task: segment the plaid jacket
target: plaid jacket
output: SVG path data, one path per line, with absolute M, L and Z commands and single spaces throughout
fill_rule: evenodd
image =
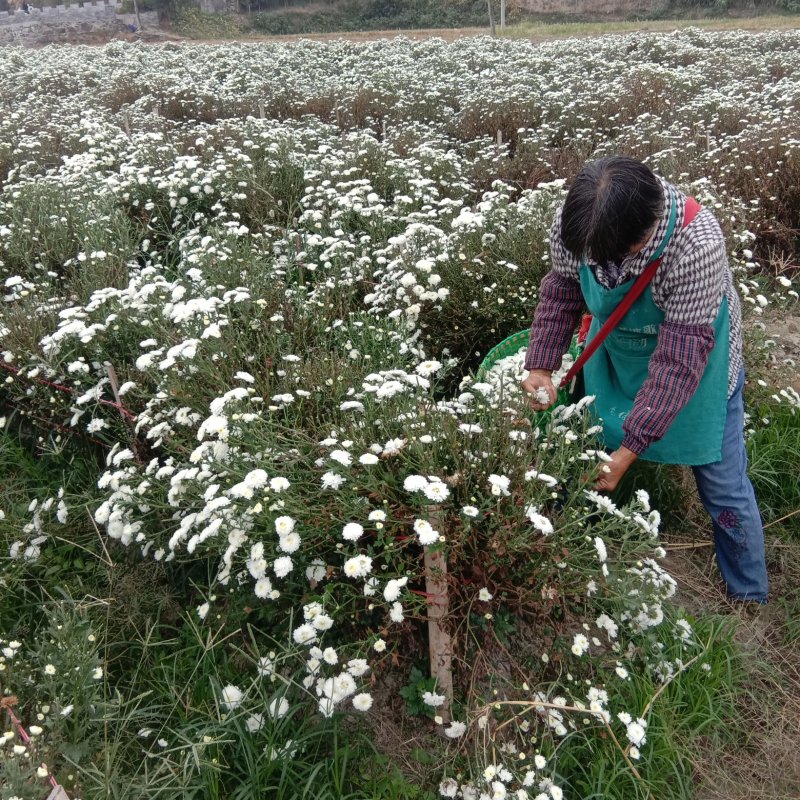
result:
M 730 354 L 728 396 L 732 394 L 743 365 L 741 308 L 728 262 L 723 234 L 712 213 L 704 208 L 685 229 L 676 229 L 662 256 L 662 262 L 651 284 L 653 300 L 665 317 L 658 334 L 657 344 L 650 360 L 648 377 L 637 394 L 631 412 L 625 420 L 623 445 L 638 455 L 662 437 L 698 386 L 714 343 L 713 325 L 724 295 L 727 299 L 730 316 Z M 540 285 L 540 299 L 533 319 L 525 365 L 526 369 L 557 369 L 585 306 L 579 282 L 579 261 L 565 247 L 561 239 L 561 212 L 559 208 L 550 232 L 551 269 Z M 641 274 L 663 238 L 668 224 L 669 196 L 678 203 L 677 219 L 682 220 L 686 197 L 675 187 L 661 178 L 665 198 L 664 211 L 654 234 L 641 251 L 617 264 L 601 265 L 588 261 L 599 283 L 606 288 L 612 288 Z

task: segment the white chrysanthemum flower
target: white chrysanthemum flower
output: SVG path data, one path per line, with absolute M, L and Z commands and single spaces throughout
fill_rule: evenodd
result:
M 406 492 L 417 492 L 422 491 L 428 486 L 428 480 L 425 476 L 419 475 L 410 475 L 405 478 L 403 485 Z
M 293 639 L 298 644 L 307 644 L 316 641 L 317 637 L 317 630 L 309 623 L 303 623 L 293 631 Z
M 442 502 L 449 497 L 450 493 L 449 489 L 445 483 L 439 480 L 435 480 L 428 483 L 422 490 L 425 496 L 430 500 L 437 503 Z
M 453 720 L 449 727 L 444 730 L 445 735 L 454 739 L 461 737 L 466 731 L 466 724 L 460 721 Z
M 626 734 L 630 743 L 635 746 L 640 746 L 646 742 L 646 728 L 647 722 L 643 719 L 640 718 L 631 722 L 627 726 Z
M 609 638 L 616 638 L 618 634 L 618 625 L 613 619 L 606 614 L 602 613 L 597 617 L 596 622 L 597 627 L 607 632 Z
M 363 453 L 359 458 L 359 462 L 363 465 L 371 466 L 379 463 L 379 458 L 375 454 L 369 453 Z
M 589 640 L 584 634 L 575 634 L 571 650 L 573 654 L 579 657 L 584 655 L 589 649 Z
M 282 578 L 289 574 L 293 569 L 293 564 L 292 559 L 288 556 L 284 556 L 277 558 L 273 564 L 273 569 L 277 578 Z
M 347 671 L 354 677 L 360 677 L 366 673 L 369 669 L 368 661 L 362 658 L 356 658 L 348 661 L 347 664 Z
M 299 548 L 301 544 L 301 540 L 299 536 L 295 531 L 279 538 L 279 542 L 278 546 L 281 551 L 290 554 L 296 552 Z
M 539 513 L 537 508 L 532 505 L 526 509 L 526 513 L 533 526 L 544 535 L 549 535 L 554 532 L 554 528 L 550 519 Z
M 271 596 L 273 589 L 270 579 L 267 577 L 261 577 L 255 582 L 254 592 L 259 599 L 266 599 Z
M 334 472 L 328 471 L 321 477 L 322 489 L 339 489 L 346 479 Z
M 354 522 L 350 522 L 344 526 L 342 533 L 342 538 L 348 541 L 357 541 L 364 533 L 364 529 L 362 525 Z
M 245 723 L 248 732 L 254 733 L 262 729 L 265 723 L 265 719 L 263 715 L 259 713 L 251 714 L 246 720 Z
M 619 513 L 615 504 L 607 497 L 592 490 L 585 490 L 584 493 L 587 498 L 591 501 L 600 509 L 608 513 L 615 514 Z
M 442 706 L 446 700 L 446 696 L 437 694 L 429 691 L 424 691 L 422 699 L 424 704 L 436 708 Z
M 393 602 L 397 600 L 401 593 L 403 587 L 408 583 L 408 578 L 404 576 L 404 577 L 397 579 L 391 579 L 388 581 L 383 593 L 384 599 L 388 602 Z
M 223 689 L 221 695 L 221 702 L 228 710 L 232 710 L 238 707 L 241 703 L 244 697 L 243 692 L 236 686 L 232 684 L 228 684 Z
M 479 600 L 483 602 L 488 602 L 492 600 L 493 596 L 486 587 L 480 589 L 478 596 Z
M 416 534 L 421 545 L 426 546 L 436 543 L 439 539 L 439 535 L 438 531 L 434 530 L 430 523 L 426 520 L 416 519 L 414 523 L 414 529 Z
M 344 466 L 350 466 L 352 463 L 352 458 L 351 454 L 344 450 L 339 449 L 331 452 L 329 456 L 331 459 Z
M 277 477 L 270 479 L 269 484 L 272 491 L 278 493 L 282 492 L 290 488 L 290 482 L 284 477 Z
M 360 693 L 353 696 L 352 703 L 355 709 L 362 712 L 368 711 L 373 706 L 373 697 L 368 693 Z
M 280 516 L 274 521 L 276 533 L 280 536 L 288 535 L 294 531 L 296 523 L 292 517 L 288 516 Z
M 387 517 L 386 512 L 379 510 L 373 510 L 368 516 L 369 521 L 377 522 L 381 522 L 385 521 Z
M 333 627 L 333 619 L 327 614 L 320 613 L 313 618 L 313 626 L 320 631 L 326 631 Z
M 398 623 L 402 622 L 404 618 L 404 610 L 402 604 L 399 602 L 394 602 L 390 610 L 390 618 L 393 622 Z
M 277 697 L 272 700 L 269 705 L 267 710 L 269 715 L 274 719 L 281 719 L 289 712 L 290 708 L 288 701 L 283 697 Z
M 491 795 L 489 795 L 490 800 L 505 800 L 508 796 L 508 791 L 504 783 L 500 781 L 493 781 L 490 785 L 491 791 Z
M 383 448 L 383 455 L 396 455 L 401 451 L 406 444 L 406 440 L 399 438 L 391 439 L 386 442 Z
M 558 485 L 558 480 L 554 477 L 544 473 L 541 473 L 534 469 L 526 471 L 524 477 L 526 481 L 536 479 L 544 483 L 548 487 L 552 488 Z
M 321 715 L 327 718 L 332 716 L 335 710 L 336 704 L 336 700 L 332 697 L 326 697 L 321 697 L 318 703 L 318 709 Z
M 594 543 L 597 553 L 598 560 L 602 563 L 606 562 L 608 556 L 606 546 L 604 541 L 601 537 L 597 536 L 594 539 Z
M 354 679 L 349 672 L 343 671 L 334 678 L 332 683 L 333 691 L 333 696 L 338 700 L 349 696 L 355 693 L 357 687 Z
M 442 368 L 442 364 L 438 361 L 434 360 L 430 360 L 418 364 L 415 369 L 416 373 L 424 377 L 428 377 Z
M 476 507 L 472 506 L 464 506 L 462 509 L 462 513 L 466 516 L 471 518 L 475 518 L 479 515 L 479 511 Z
M 327 575 L 326 563 L 320 559 L 314 559 L 305 570 L 306 578 L 310 581 L 317 583 L 324 579 Z
M 359 555 L 347 560 L 344 564 L 343 568 L 344 572 L 347 577 L 356 578 L 366 577 L 372 570 L 372 559 L 365 555 Z
M 511 493 L 508 490 L 510 484 L 510 480 L 507 476 L 503 476 L 495 474 L 489 474 L 488 481 L 491 487 L 491 493 L 496 496 L 507 496 Z
M 228 438 L 228 420 L 224 416 L 218 415 L 211 415 L 201 423 L 197 433 L 197 437 L 198 441 L 203 441 L 206 435 L 216 436 L 219 440 L 224 441 Z
M 272 657 L 268 656 L 261 656 L 256 663 L 256 668 L 257 674 L 261 677 L 271 677 L 274 673 L 274 661 Z

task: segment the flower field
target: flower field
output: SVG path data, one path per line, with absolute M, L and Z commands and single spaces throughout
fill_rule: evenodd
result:
M 796 364 L 769 340 L 769 320 L 797 313 L 800 208 L 800 33 L 713 34 L 690 29 L 674 34 L 634 34 L 546 44 L 488 39 L 256 45 L 0 49 L 0 196 L 0 419 L 0 688 L 0 799 L 44 799 L 52 777 L 80 798 L 567 798 L 693 798 L 693 736 L 730 725 L 740 664 L 730 627 L 711 611 L 691 610 L 665 560 L 669 537 L 685 535 L 687 501 L 669 470 L 648 472 L 610 499 L 591 490 L 607 456 L 587 398 L 537 418 L 521 393 L 522 352 L 477 378 L 476 369 L 494 344 L 529 325 L 548 263 L 547 231 L 568 179 L 587 159 L 617 152 L 638 156 L 718 213 L 749 321 L 749 442 L 763 513 L 790 546 L 800 540 L 783 519 L 798 507 L 800 456 Z

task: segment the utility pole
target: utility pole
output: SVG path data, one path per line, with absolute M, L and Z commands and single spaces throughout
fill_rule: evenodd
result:
M 492 0 L 487 0 L 489 19 L 492 37 L 496 36 L 496 32 L 495 25 L 493 17 L 492 8 Z
M 500 11 L 500 26 L 501 30 L 505 29 L 505 22 L 506 4 L 506 0 L 501 0 Z

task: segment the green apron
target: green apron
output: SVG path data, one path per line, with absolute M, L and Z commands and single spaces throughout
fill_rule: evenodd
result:
M 595 395 L 594 412 L 602 421 L 606 449 L 616 450 L 624 439 L 623 424 L 633 405 L 635 397 L 648 375 L 649 360 L 656 347 L 659 327 L 665 316 L 653 301 L 649 285 L 584 367 L 586 394 Z M 709 355 L 708 363 L 695 393 L 677 416 L 662 439 L 653 443 L 640 457 L 645 460 L 672 464 L 699 465 L 719 461 L 726 418 L 729 360 L 729 313 L 725 295 L 714 324 L 715 345 Z M 612 289 L 606 289 L 600 284 L 586 263 L 580 265 L 580 279 L 583 296 L 594 318 L 586 342 L 591 340 L 634 283 L 632 279 Z M 662 245 L 651 261 L 659 257 L 675 225 L 671 225 Z

